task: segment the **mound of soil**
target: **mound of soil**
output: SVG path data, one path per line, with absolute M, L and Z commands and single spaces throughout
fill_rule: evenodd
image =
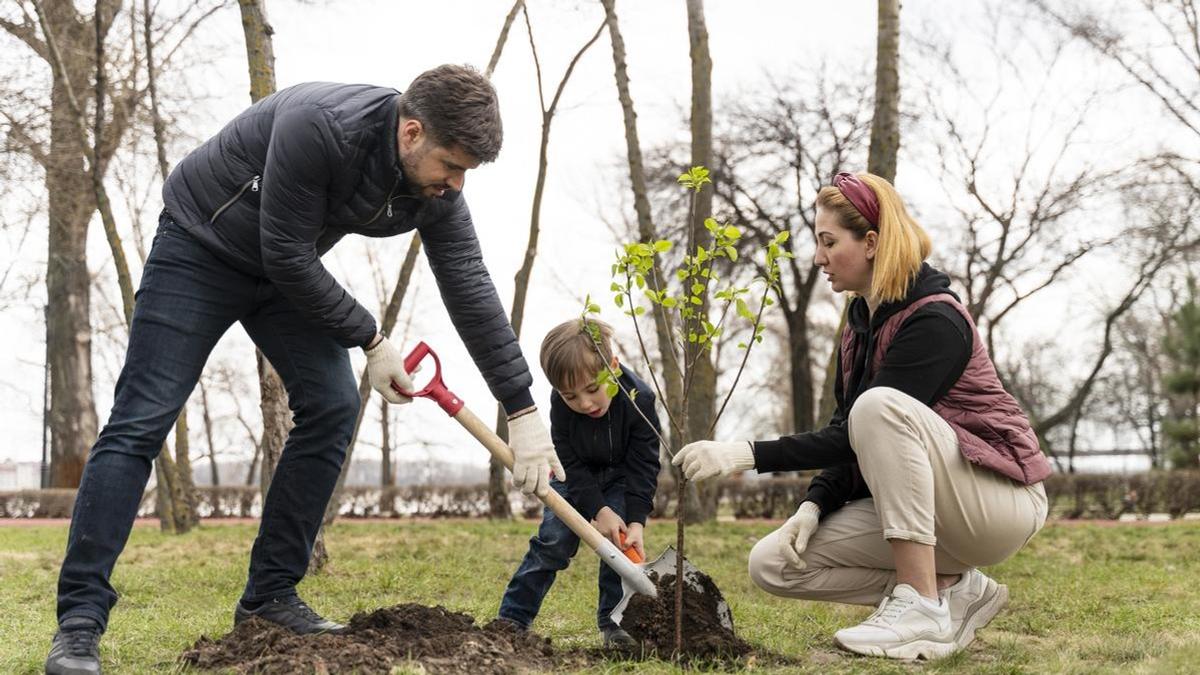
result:
M 242 673 L 391 673 L 394 665 L 417 662 L 430 674 L 517 673 L 531 670 L 554 671 L 587 666 L 587 659 L 582 654 L 554 652 L 549 639 L 518 630 L 505 621 L 494 621 L 480 628 L 470 615 L 418 604 L 403 604 L 353 616 L 342 635 L 297 636 L 274 625 L 251 618 L 220 639 L 201 638 L 180 657 L 187 664 L 202 669 L 229 669 Z
M 701 588 L 696 588 L 690 583 L 684 583 L 683 603 L 682 652 L 675 655 L 675 574 L 666 574 L 654 580 L 659 594 L 654 598 L 639 594 L 631 598 L 621 621 L 621 627 L 641 642 L 644 654 L 670 659 L 672 655 L 691 661 L 724 661 L 737 659 L 750 653 L 752 647 L 721 623 L 717 605 L 724 599 L 712 579 L 703 573 L 697 573 L 694 580 Z

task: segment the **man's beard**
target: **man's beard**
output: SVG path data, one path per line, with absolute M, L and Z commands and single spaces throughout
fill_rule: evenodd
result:
M 415 151 L 408 157 L 401 156 L 400 161 L 405 181 L 408 186 L 410 193 L 422 200 L 427 201 L 439 198 L 435 195 L 429 194 L 426 191 L 432 189 L 449 190 L 449 186 L 442 184 L 436 186 L 432 184 L 422 183 L 417 180 L 417 165 L 426 155 L 428 151 L 424 150 Z

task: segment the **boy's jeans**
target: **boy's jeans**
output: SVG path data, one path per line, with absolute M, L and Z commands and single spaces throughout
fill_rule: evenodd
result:
M 308 323 L 268 280 L 244 274 L 213 255 L 164 212 L 141 278 L 125 362 L 118 380 L 110 417 L 89 455 L 76 498 L 65 558 L 60 572 L 57 601 L 59 621 L 75 616 L 89 617 L 104 627 L 118 594 L 110 583 L 111 570 L 125 545 L 155 459 L 180 410 L 196 384 L 213 346 L 232 324 L 239 321 L 282 378 L 295 422 L 279 459 L 264 506 L 258 536 L 252 549 L 244 601 L 263 601 L 289 595 L 305 573 L 315 537 L 340 470 L 360 404 L 348 351 L 312 324 Z
M 579 547 L 580 539 L 546 507 L 538 533 L 531 538 L 529 550 L 507 587 L 499 609 L 499 616 L 528 628 L 536 617 L 545 596 L 554 582 L 557 572 L 566 569 Z M 597 561 L 599 568 L 599 596 L 597 623 L 601 630 L 616 627 L 610 616 L 622 596 L 622 587 L 619 575 L 604 563 Z M 601 474 L 605 504 L 623 518 L 625 517 L 625 496 L 626 486 L 624 477 L 606 482 Z M 550 486 L 564 498 L 568 497 L 566 484 L 553 479 Z

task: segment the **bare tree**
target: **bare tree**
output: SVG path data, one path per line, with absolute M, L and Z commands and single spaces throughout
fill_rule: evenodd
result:
M 522 4 L 521 11 L 524 18 L 535 68 L 535 74 L 542 120 L 537 174 L 531 208 L 529 233 L 522 264 L 514 278 L 514 297 L 509 321 L 518 339 L 523 325 L 525 305 L 535 260 L 540 232 L 540 218 L 543 195 L 548 172 L 548 151 L 552 123 L 568 81 L 581 58 L 599 38 L 605 27 L 603 21 L 588 41 L 584 43 L 569 62 L 553 93 L 552 97 L 547 104 L 537 46 L 527 6 Z M 495 489 L 503 479 L 502 470 L 497 470 L 498 462 L 493 458 L 490 464 L 490 517 L 507 517 L 510 511 L 505 491 Z M 497 407 L 496 433 L 507 442 L 508 430 L 505 409 Z
M 648 186 L 645 165 L 637 129 L 637 117 L 630 90 L 625 48 L 615 8 L 615 0 L 601 0 L 606 12 L 606 22 L 611 39 L 616 87 L 623 115 L 624 132 L 638 238 L 642 241 L 649 242 L 659 239 L 659 234 L 655 225 L 648 195 Z M 682 419 L 681 403 L 683 387 L 678 349 L 671 336 L 675 333 L 670 314 L 665 311 L 653 311 L 653 316 L 663 382 L 652 381 L 659 400 L 667 407 L 669 420 Z M 669 456 L 672 448 L 681 447 L 685 430 L 672 422 L 664 435 L 668 442 L 661 451 Z M 667 281 L 663 273 L 660 261 L 656 256 L 651 277 L 646 280 L 647 287 L 656 292 L 665 290 Z M 663 462 L 663 474 L 670 475 L 670 462 Z M 647 370 L 652 373 L 654 369 L 647 364 Z
M 814 362 L 836 346 L 831 326 L 823 326 L 813 310 L 821 297 L 820 269 L 812 262 L 816 244 L 814 202 L 818 190 L 840 169 L 863 162 L 870 125 L 870 88 L 854 74 L 839 75 L 837 81 L 824 69 L 813 77 L 773 82 L 767 91 L 741 96 L 726 107 L 729 111 L 718 137 L 716 167 L 723 179 L 715 185 L 718 209 L 738 224 L 753 241 L 763 244 L 772 240 L 778 231 L 789 231 L 789 239 L 779 246 L 794 256 L 782 264 L 783 279 L 775 294 L 786 325 L 791 397 L 791 432 L 809 431 L 832 413 L 814 419 L 818 388 L 814 375 Z M 826 390 L 833 381 L 827 377 Z
M 27 156 L 45 175 L 45 203 L 49 222 L 48 263 L 45 279 L 49 309 L 46 328 L 50 367 L 50 485 L 58 487 L 77 487 L 88 450 L 99 429 L 92 392 L 91 293 L 85 243 L 90 220 L 97 208 L 96 185 L 132 124 L 145 93 L 139 79 L 140 64 L 126 54 L 106 65 L 106 73 L 121 73 L 100 83 L 104 96 L 109 102 L 99 139 L 90 139 L 83 117 L 94 105 L 96 88 L 86 86 L 96 72 L 97 26 L 103 38 L 116 24 L 120 3 L 100 1 L 92 16 L 81 15 L 73 2 L 59 0 L 20 1 L 8 4 L 0 15 L 0 29 L 23 44 L 36 59 L 50 66 L 51 76 L 48 100 L 26 91 L 6 91 L 0 114 L 9 130 L 5 151 Z M 171 32 L 179 36 L 166 50 L 156 66 L 165 67 L 199 24 L 212 13 L 197 3 L 164 22 L 156 37 L 162 44 Z

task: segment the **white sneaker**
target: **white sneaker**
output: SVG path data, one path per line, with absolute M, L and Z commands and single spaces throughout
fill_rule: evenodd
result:
M 1006 606 L 1008 599 L 1008 589 L 975 568 L 963 573 L 958 582 L 942 591 L 943 602 L 948 605 L 955 634 L 955 640 L 958 648 L 964 648 L 973 641 L 976 631 L 984 627 Z
M 947 656 L 957 651 L 949 608 L 945 602 L 934 603 L 923 597 L 908 584 L 899 584 L 893 589 L 891 597 L 885 598 L 875 613 L 858 626 L 838 631 L 834 637 L 836 644 L 846 650 L 860 654 L 906 660 L 921 658 L 929 659 Z

